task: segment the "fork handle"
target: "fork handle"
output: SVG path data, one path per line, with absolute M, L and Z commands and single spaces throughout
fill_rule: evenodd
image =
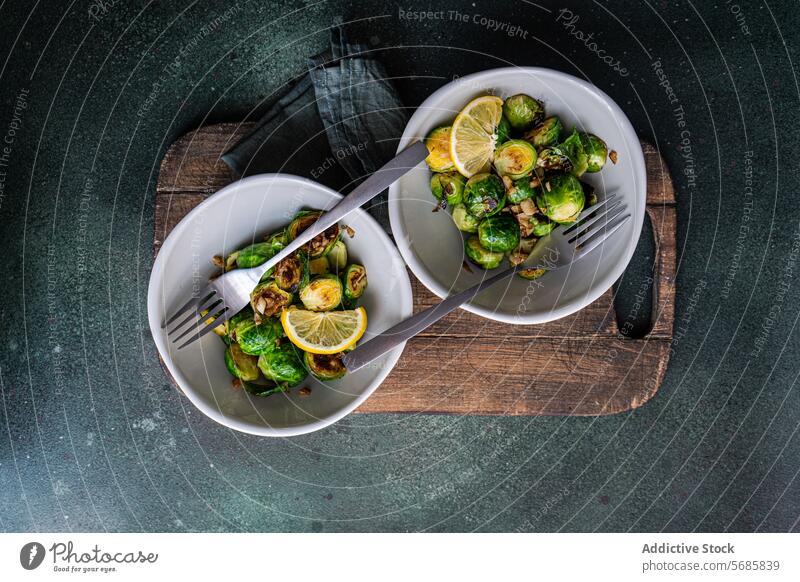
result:
M 424 160 L 430 154 L 423 141 L 419 141 L 407 148 L 375 172 L 345 197 L 332 209 L 324 214 L 313 224 L 300 234 L 283 249 L 263 264 L 253 268 L 253 272 L 257 274 L 258 278 L 278 263 L 298 250 L 304 245 L 359 207 L 374 198 Z
M 509 277 L 519 270 L 523 266 L 516 266 L 501 272 L 483 281 L 476 285 L 445 299 L 439 303 L 424 310 L 399 323 L 350 352 L 344 355 L 342 361 L 349 372 L 353 372 L 363 367 L 399 345 L 420 333 L 460 306 L 474 298 L 477 294 L 489 287 Z

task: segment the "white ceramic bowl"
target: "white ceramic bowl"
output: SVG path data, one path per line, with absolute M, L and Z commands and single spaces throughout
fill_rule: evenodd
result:
M 209 417 L 233 429 L 265 436 L 291 436 L 318 430 L 340 419 L 357 407 L 379 386 L 397 362 L 403 350 L 402 345 L 374 363 L 340 380 L 324 385 L 310 377 L 301 385 L 311 388 L 311 396 L 299 397 L 297 389 L 264 398 L 251 396 L 233 388 L 223 360 L 224 345 L 216 335 L 210 334 L 181 351 L 174 349 L 161 327 L 165 311 L 174 309 L 189 297 L 193 287 L 199 290 L 215 270 L 210 261 L 213 255 L 226 254 L 288 224 L 296 211 L 306 207 L 330 209 L 342 198 L 339 194 L 319 184 L 295 176 L 271 174 L 245 178 L 222 189 L 191 211 L 173 230 L 165 241 L 154 263 L 148 289 L 148 315 L 151 331 L 160 354 L 174 379 L 193 404 Z M 358 210 L 342 221 L 355 229 L 355 237 L 346 239 L 350 259 L 367 267 L 369 285 L 362 302 L 368 313 L 368 326 L 363 342 L 412 314 L 412 291 L 405 266 L 394 245 L 376 221 L 364 211 Z
M 567 74 L 547 69 L 514 67 L 491 70 L 463 77 L 441 88 L 424 101 L 409 121 L 399 145 L 399 150 L 424 137 L 433 128 L 451 123 L 459 111 L 473 98 L 489 93 L 505 98 L 516 93 L 526 93 L 543 101 L 548 115 L 558 115 L 569 131 L 573 127 L 599 135 L 618 156 L 617 165 L 608 162 L 600 173 L 584 175 L 582 179 L 596 187 L 599 192 L 618 192 L 623 198 L 633 218 L 610 239 L 587 257 L 568 268 L 547 273 L 536 285 L 516 277 L 508 284 L 500 283 L 482 293 L 463 307 L 469 311 L 494 320 L 517 324 L 535 324 L 554 320 L 578 311 L 597 299 L 622 275 L 635 249 L 643 224 L 646 199 L 646 175 L 644 159 L 640 143 L 627 117 L 611 98 L 591 84 Z M 430 191 L 430 172 L 423 163 L 390 187 L 389 212 L 393 234 L 401 254 L 417 278 L 436 295 L 444 297 L 478 283 L 487 273 L 475 267 L 471 274 L 461 267 L 464 259 L 463 236 L 455 226 L 448 212 L 432 212 L 434 201 Z

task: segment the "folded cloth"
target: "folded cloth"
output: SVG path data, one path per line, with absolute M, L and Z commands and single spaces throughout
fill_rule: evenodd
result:
M 407 120 L 406 112 L 381 63 L 370 56 L 370 48 L 363 44 L 348 44 L 341 27 L 333 27 L 329 50 L 309 60 L 309 72 L 275 101 L 253 130 L 221 157 L 240 176 L 272 172 L 283 172 L 304 176 L 337 190 L 346 193 L 392 158 Z M 389 226 L 385 192 L 365 207 L 388 232 Z

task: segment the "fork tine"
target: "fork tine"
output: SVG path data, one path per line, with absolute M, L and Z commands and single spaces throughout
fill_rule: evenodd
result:
M 201 302 L 209 298 L 209 296 L 216 292 L 208 286 L 195 298 L 192 298 L 185 304 L 173 313 L 170 318 L 162 323 L 162 329 L 165 328 L 185 312 Z
M 597 217 L 593 217 L 592 221 L 585 225 L 587 228 L 580 230 L 580 232 L 573 233 L 573 237 L 568 242 L 576 246 L 585 243 L 593 235 L 606 226 L 611 220 L 619 215 L 626 210 L 625 204 L 618 204 L 612 207 L 607 207 L 607 211 Z M 601 223 L 595 224 L 600 219 Z
M 624 203 L 620 200 L 616 200 L 610 204 L 606 205 L 602 211 L 578 224 L 573 232 L 568 235 L 568 242 L 572 242 L 588 232 L 591 232 L 590 226 L 599 220 L 606 218 L 606 222 L 609 216 L 620 211 L 625 209 Z
M 180 345 L 177 349 L 180 350 L 203 337 L 205 335 L 212 331 L 229 318 L 228 315 L 229 311 L 227 307 L 214 319 L 212 323 L 206 325 L 205 328 L 199 330 L 196 334 Z M 173 341 L 176 342 L 181 338 L 177 338 Z
M 580 213 L 577 220 L 562 232 L 563 235 L 567 235 L 582 225 L 582 221 L 592 214 L 599 210 L 605 205 L 618 200 L 618 196 L 616 192 L 608 195 L 602 200 L 599 201 L 594 205 L 586 209 Z
M 202 316 L 198 314 L 193 323 L 191 323 L 178 335 L 172 338 L 171 340 L 174 344 L 188 335 L 193 331 L 206 325 L 205 321 L 211 318 L 216 318 L 227 310 L 227 307 L 223 304 L 219 305 L 215 311 Z
M 210 316 L 213 310 L 219 306 L 224 300 L 215 292 L 210 295 L 208 300 L 201 305 L 193 309 L 186 318 L 167 331 L 167 335 L 172 334 L 183 327 L 187 323 L 198 317 L 203 317 Z M 199 314 L 204 310 L 208 310 L 208 313 L 204 316 Z
M 582 258 L 606 240 L 616 231 L 620 228 L 629 220 L 631 216 L 629 213 L 623 216 L 617 216 L 612 222 L 593 233 L 597 237 L 593 238 L 589 237 L 583 247 L 576 252 L 575 260 Z

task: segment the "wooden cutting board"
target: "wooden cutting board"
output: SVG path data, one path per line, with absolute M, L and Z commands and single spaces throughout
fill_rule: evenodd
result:
M 661 384 L 669 359 L 673 329 L 676 259 L 676 223 L 675 192 L 666 164 L 653 146 L 643 142 L 648 178 L 647 210 L 653 226 L 656 243 L 653 326 L 647 337 L 631 340 L 619 335 L 611 290 L 579 313 L 545 325 L 515 326 L 487 320 L 458 309 L 408 343 L 401 360 L 381 387 L 359 408 L 357 412 L 388 413 L 436 413 L 506 415 L 607 415 L 637 408 L 655 395 Z M 156 255 L 170 230 L 196 205 L 235 178 L 220 156 L 252 128 L 252 123 L 208 125 L 183 136 L 170 147 L 162 162 L 156 191 L 154 249 Z M 415 313 L 439 300 L 409 273 L 413 288 Z

